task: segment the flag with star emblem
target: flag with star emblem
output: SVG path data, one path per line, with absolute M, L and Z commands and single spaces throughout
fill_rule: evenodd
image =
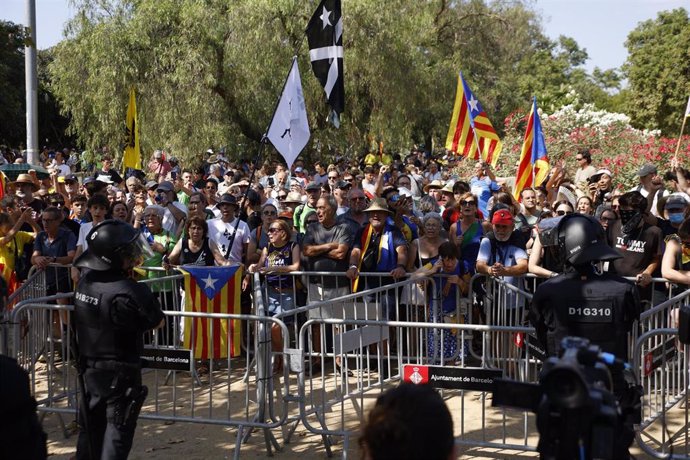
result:
M 239 314 L 242 274 L 242 270 L 240 264 L 220 267 L 184 266 L 179 269 L 184 274 L 185 304 L 185 311 L 204 313 Z M 241 325 L 239 320 L 232 320 L 214 319 L 199 317 L 184 317 L 184 348 L 193 349 L 195 359 L 216 359 L 239 356 L 240 346 Z
M 266 135 L 278 152 L 282 155 L 286 162 L 289 170 L 297 157 L 306 145 L 310 137 L 310 132 L 300 76 L 296 57 L 294 57 L 291 69 L 286 80 L 280 99 Z
M 539 116 L 537 109 L 536 97 L 534 97 L 531 111 L 528 118 L 527 127 L 517 171 L 515 187 L 513 192 L 516 200 L 519 200 L 521 192 L 524 188 L 540 186 L 546 178 L 549 171 L 549 162 L 543 134 Z
M 461 71 L 459 74 L 453 113 L 446 141 L 446 149 L 453 152 L 475 160 L 481 159 L 495 167 L 502 148 L 502 143 L 481 105 L 474 95 L 464 79 Z
M 342 38 L 343 26 L 340 0 L 322 0 L 307 26 L 306 33 L 310 50 L 310 59 L 314 74 L 324 88 L 329 105 L 332 109 L 331 120 L 335 126 L 339 127 L 339 115 L 343 112 L 345 96 L 343 74 L 343 51 Z

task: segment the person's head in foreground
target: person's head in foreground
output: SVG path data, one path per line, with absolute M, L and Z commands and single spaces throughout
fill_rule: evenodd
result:
M 399 460 L 446 460 L 456 458 L 452 417 L 441 396 L 430 386 L 404 383 L 385 392 L 379 396 L 370 414 L 359 441 L 363 459 L 368 460 L 394 459 Z

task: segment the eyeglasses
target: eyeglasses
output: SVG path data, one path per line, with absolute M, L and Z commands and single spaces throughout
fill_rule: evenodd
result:
M 329 181 L 330 180 L 334 180 L 338 179 L 338 176 L 328 176 Z
M 267 231 L 268 234 L 276 232 L 283 230 L 280 228 L 269 228 Z
M 287 195 L 278 195 L 278 199 L 281 200 L 283 200 L 287 198 Z
M 569 215 L 575 213 L 572 211 L 557 210 L 556 213 L 559 216 Z
M 460 203 L 464 206 L 475 206 L 476 204 L 477 203 L 473 200 L 465 200 Z
M 264 211 L 261 213 L 265 216 L 270 216 L 277 215 L 277 212 L 275 211 Z

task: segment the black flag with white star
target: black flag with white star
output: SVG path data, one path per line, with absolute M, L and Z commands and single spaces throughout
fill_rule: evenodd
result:
M 322 0 L 309 22 L 306 32 L 310 50 L 310 59 L 314 73 L 324 88 L 327 97 L 328 103 L 332 109 L 332 120 L 335 126 L 339 127 L 339 116 L 344 110 L 343 54 L 342 35 L 343 27 L 340 0 Z

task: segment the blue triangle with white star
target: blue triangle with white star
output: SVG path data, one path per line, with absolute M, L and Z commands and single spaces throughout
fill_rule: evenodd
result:
M 216 293 L 222 289 L 235 274 L 240 267 L 239 265 L 226 266 L 218 267 L 214 266 L 210 267 L 187 265 L 180 267 L 191 275 L 199 288 L 203 290 L 208 299 L 215 297 Z

